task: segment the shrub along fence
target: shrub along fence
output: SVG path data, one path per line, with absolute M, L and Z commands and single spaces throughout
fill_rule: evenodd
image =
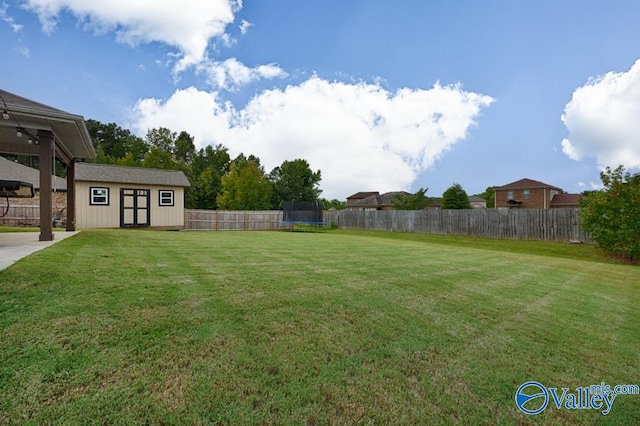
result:
M 510 239 L 529 239 L 559 241 L 590 241 L 588 234 L 581 229 L 579 218 L 579 208 L 571 209 L 510 209 L 432 210 L 401 211 L 395 210 L 373 211 L 353 211 L 345 210 L 325 212 L 324 221 L 327 226 L 333 225 L 340 228 L 457 235 Z
M 272 230 L 289 229 L 289 226 L 282 223 L 283 211 L 235 211 L 213 210 L 185 210 L 185 229 L 192 230 L 214 230 L 218 231 L 227 230 Z

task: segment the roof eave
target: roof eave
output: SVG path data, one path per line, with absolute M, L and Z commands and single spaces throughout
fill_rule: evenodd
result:
M 18 123 L 22 127 L 53 132 L 56 139 L 64 149 L 71 157 L 78 158 L 95 158 L 96 154 L 92 141 L 85 124 L 84 118 L 81 116 L 54 109 L 48 109 L 45 111 L 20 105 L 11 104 L 7 101 L 7 107 L 11 115 L 19 116 L 19 120 L 16 120 L 16 126 Z M 58 126 L 70 125 L 74 126 L 74 134 L 81 143 L 79 149 L 70 149 L 68 137 L 62 137 L 59 133 L 63 130 Z

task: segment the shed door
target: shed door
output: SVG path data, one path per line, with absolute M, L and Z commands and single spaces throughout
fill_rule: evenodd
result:
M 146 227 L 150 226 L 150 189 L 130 189 L 122 188 L 120 192 L 120 204 L 121 208 L 120 213 L 120 227 Z

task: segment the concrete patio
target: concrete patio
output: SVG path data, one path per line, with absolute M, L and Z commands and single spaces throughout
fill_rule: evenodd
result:
M 79 231 L 70 232 L 58 231 L 53 233 L 54 237 L 53 241 L 39 241 L 39 232 L 20 232 L 0 233 L 0 271 L 4 270 L 19 260 L 29 255 L 52 245 L 69 237 L 76 235 Z

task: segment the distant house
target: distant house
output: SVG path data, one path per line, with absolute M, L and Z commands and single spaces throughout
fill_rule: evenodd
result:
M 377 192 L 369 191 L 371 192 L 359 192 L 347 197 L 347 200 L 346 205 L 347 209 L 352 209 L 357 206 L 358 203 L 360 203 L 360 200 L 363 200 L 373 196 L 379 196 L 379 192 L 375 191 Z
M 530 208 L 537 209 L 578 207 L 580 196 L 579 194 L 565 194 L 561 188 L 538 181 L 526 178 L 495 188 L 495 207 L 499 209 L 502 208 Z
M 426 208 L 426 210 L 440 210 L 442 207 L 442 197 L 430 197 L 430 203 Z
M 409 196 L 414 195 L 404 191 L 397 191 L 393 192 L 388 192 L 381 195 L 379 192 L 359 192 L 348 197 L 346 207 L 347 210 L 358 211 L 388 210 L 392 210 L 394 197 L 401 195 Z
M 39 192 L 40 187 L 39 174 L 39 170 L 10 160 L 4 157 L 0 156 L 0 179 L 7 180 L 16 180 L 32 184 L 37 197 Z M 66 196 L 67 186 L 66 179 L 61 178 L 56 176 L 52 176 L 53 181 L 52 184 L 54 192 L 61 192 Z M 38 202 L 37 198 L 30 201 L 31 202 L 37 204 Z
M 473 195 L 468 196 L 469 201 L 472 208 L 486 208 L 486 200 L 480 197 Z M 431 197 L 430 200 L 430 205 L 425 208 L 428 210 L 438 210 L 442 209 L 442 205 L 443 199 L 442 197 Z
M 579 207 L 580 201 L 585 197 L 581 194 L 556 194 L 551 201 L 550 208 L 575 208 Z
M 472 208 L 487 208 L 486 204 L 486 200 L 482 198 L 475 195 L 472 195 L 468 197 L 470 204 Z
M 76 195 L 76 225 L 80 228 L 156 227 L 162 228 L 179 229 L 184 227 L 184 188 L 190 185 L 184 173 L 180 171 L 83 163 L 77 163 L 75 167 Z

